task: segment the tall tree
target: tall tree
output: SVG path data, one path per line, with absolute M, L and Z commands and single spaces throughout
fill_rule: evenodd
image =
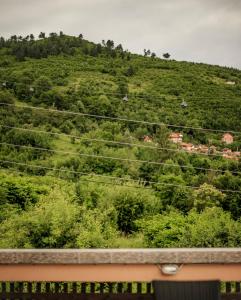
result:
M 18 36 L 14 35 L 10 37 L 10 41 L 15 42 L 17 41 L 17 37 Z
M 40 39 L 44 39 L 45 37 L 45 33 L 44 32 L 40 32 L 39 37 Z
M 35 38 L 33 34 L 30 34 L 30 41 L 34 41 Z
M 106 43 L 107 48 L 109 49 L 113 49 L 114 47 L 114 41 L 112 40 L 108 40 Z
M 0 37 L 0 48 L 5 46 L 5 41 L 4 37 Z
M 57 37 L 57 33 L 56 33 L 53 32 L 49 34 L 49 37 L 53 39 Z
M 164 53 L 163 56 L 165 59 L 169 59 L 171 55 L 168 53 Z
M 117 50 L 121 52 L 123 52 L 123 48 L 121 44 L 120 44 L 116 47 L 116 51 Z

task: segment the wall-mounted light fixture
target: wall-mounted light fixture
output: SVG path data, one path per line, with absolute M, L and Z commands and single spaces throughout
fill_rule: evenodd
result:
M 176 264 L 166 264 L 159 266 L 159 267 L 161 271 L 164 275 L 175 275 L 180 269 L 182 267 Z

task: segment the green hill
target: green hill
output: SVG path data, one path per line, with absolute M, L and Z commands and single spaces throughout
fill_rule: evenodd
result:
M 241 170 L 240 155 L 233 159 L 223 157 L 223 149 L 228 148 L 234 153 L 241 149 L 241 71 L 236 69 L 157 58 L 153 55 L 140 56 L 124 50 L 122 45 L 115 46 L 112 40 L 97 45 L 82 38 L 52 33 L 47 39 L 43 33 L 37 41 L 31 35 L 25 38 L 14 36 L 7 40 L 0 37 L 0 128 L 1 132 L 0 151 L 1 178 L 0 183 L 0 247 L 14 248 L 19 247 L 53 248 L 60 247 L 182 247 L 239 246 L 241 241 Z M 169 135 L 173 132 L 183 134 L 183 142 L 206 146 L 208 151 L 190 153 L 184 150 L 183 145 L 170 142 Z M 231 132 L 235 141 L 228 145 L 222 142 L 223 132 Z

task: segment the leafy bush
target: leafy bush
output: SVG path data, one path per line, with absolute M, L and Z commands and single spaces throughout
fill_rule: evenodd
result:
M 32 203 L 36 203 L 39 197 L 39 195 L 44 194 L 46 193 L 46 189 L 36 186 L 28 182 L 27 180 L 8 177 L 1 177 L 0 182 L 0 205 L 11 204 L 16 204 L 23 208 Z
M 192 210 L 187 216 L 175 211 L 172 211 L 163 215 L 158 215 L 146 220 L 138 221 L 137 224 L 141 228 L 146 240 L 147 246 L 160 248 L 167 247 L 234 247 L 239 245 L 241 241 L 241 221 L 235 221 L 231 218 L 230 213 L 225 212 L 220 208 L 207 208 L 200 214 Z

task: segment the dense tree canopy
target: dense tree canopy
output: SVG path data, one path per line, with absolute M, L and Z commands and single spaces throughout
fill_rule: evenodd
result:
M 36 37 L 31 34 L 25 37 L 14 35 L 8 39 L 0 38 L 0 200 L 0 247 L 6 248 L 137 247 L 204 247 L 239 246 L 241 241 L 241 165 L 240 156 L 234 159 L 228 159 L 219 154 L 225 151 L 240 152 L 241 144 L 240 102 L 241 92 L 241 70 L 171 60 L 167 52 L 162 60 L 152 51 L 144 49 L 144 56 L 129 53 L 121 44 L 117 45 L 111 39 L 95 44 L 84 39 L 82 33 L 77 37 L 67 36 L 63 32 L 46 34 L 42 32 Z M 183 134 L 183 143 L 205 146 L 208 150 L 204 153 L 191 153 L 182 149 L 179 143 L 170 142 L 169 137 L 172 132 Z M 222 132 L 232 132 L 234 141 L 231 145 L 222 142 Z

